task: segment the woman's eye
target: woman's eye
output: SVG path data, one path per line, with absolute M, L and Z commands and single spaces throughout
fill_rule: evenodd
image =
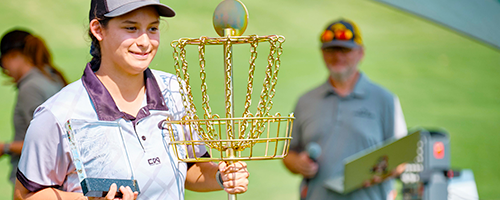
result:
M 128 30 L 132 31 L 138 29 L 135 27 L 125 27 L 126 30 Z
M 152 27 L 151 26 L 150 31 L 154 32 L 158 31 L 158 28 L 156 27 Z

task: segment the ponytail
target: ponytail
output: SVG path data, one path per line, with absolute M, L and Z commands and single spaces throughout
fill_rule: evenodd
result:
M 24 47 L 22 51 L 24 55 L 28 57 L 32 62 L 36 68 L 37 68 L 48 78 L 53 81 L 59 82 L 63 83 L 64 86 L 68 84 L 66 80 L 60 71 L 55 68 L 52 62 L 52 58 L 50 53 L 42 39 L 38 37 L 32 35 L 28 35 L 25 39 L 25 43 Z M 56 75 L 57 77 L 52 76 Z

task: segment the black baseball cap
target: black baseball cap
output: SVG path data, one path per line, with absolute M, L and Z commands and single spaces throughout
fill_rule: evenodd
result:
M 322 44 L 321 48 L 324 49 L 334 47 L 354 48 L 363 46 L 363 42 L 362 39 L 361 34 L 357 26 L 353 21 L 345 19 L 340 19 L 333 22 L 327 26 L 320 36 L 320 40 Z
M 132 11 L 136 9 L 141 8 L 147 6 L 155 6 L 160 16 L 171 17 L 175 16 L 175 11 L 169 7 L 161 3 L 160 4 L 160 0 L 91 0 L 91 5 L 89 13 L 89 21 L 96 18 L 107 17 L 115 17 L 123 15 Z

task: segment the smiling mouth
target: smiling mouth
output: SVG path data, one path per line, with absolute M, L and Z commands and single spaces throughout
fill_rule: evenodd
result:
M 135 56 L 141 58 L 145 58 L 151 53 L 149 52 L 145 53 L 135 52 L 130 51 L 128 52 Z

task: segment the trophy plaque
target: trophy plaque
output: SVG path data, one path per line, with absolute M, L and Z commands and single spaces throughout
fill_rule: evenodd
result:
M 130 161 L 127 154 L 127 150 L 119 123 L 115 121 L 91 121 L 75 119 L 69 119 L 66 124 L 67 138 L 69 142 L 71 154 L 78 176 L 82 189 L 84 195 L 91 197 L 105 197 L 110 187 L 114 182 L 118 187 L 123 186 L 129 186 L 134 191 L 140 191 L 134 176 Z M 121 192 L 117 191 L 117 197 L 121 196 Z

